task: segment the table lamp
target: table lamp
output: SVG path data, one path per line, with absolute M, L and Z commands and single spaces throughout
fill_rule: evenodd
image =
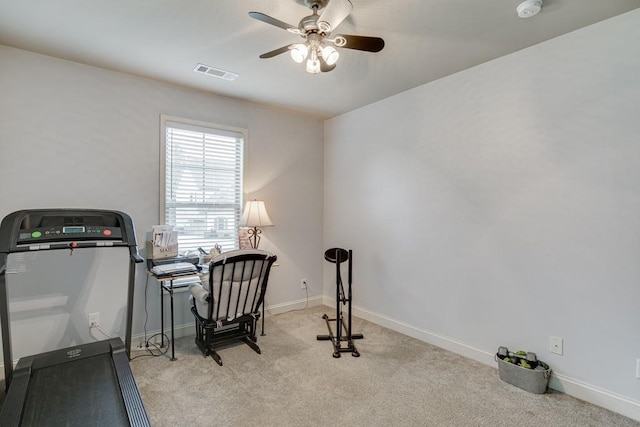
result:
M 242 216 L 240 220 L 240 227 L 248 227 L 249 240 L 252 248 L 257 249 L 260 241 L 261 227 L 273 226 L 274 225 L 268 215 L 263 201 L 255 200 L 246 202 Z

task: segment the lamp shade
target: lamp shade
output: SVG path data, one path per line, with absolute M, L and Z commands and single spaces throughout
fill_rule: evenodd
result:
M 242 216 L 240 220 L 240 227 L 261 227 L 272 226 L 274 225 L 267 213 L 265 205 L 263 201 L 254 200 L 246 202 Z

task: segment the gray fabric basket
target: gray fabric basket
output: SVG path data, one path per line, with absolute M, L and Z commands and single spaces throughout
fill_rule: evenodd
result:
M 536 369 L 527 369 L 512 363 L 505 362 L 496 354 L 495 358 L 498 363 L 499 373 L 499 378 L 503 381 L 510 384 L 532 393 L 539 394 L 543 394 L 547 391 L 549 379 L 551 375 L 551 368 L 545 363 L 537 360 L 538 366 Z

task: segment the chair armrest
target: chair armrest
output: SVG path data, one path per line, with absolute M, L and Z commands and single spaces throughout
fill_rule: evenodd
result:
M 208 302 L 209 293 L 202 285 L 198 284 L 189 284 L 189 290 L 194 300 L 202 304 L 207 304 Z

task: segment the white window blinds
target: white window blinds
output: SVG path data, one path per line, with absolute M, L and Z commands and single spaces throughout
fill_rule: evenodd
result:
M 179 252 L 183 253 L 201 247 L 208 252 L 215 244 L 221 245 L 224 251 L 238 248 L 238 229 L 242 203 L 243 151 L 245 136 L 244 132 L 217 128 L 186 122 L 163 120 L 164 133 L 163 158 L 164 186 L 161 197 L 165 200 L 160 212 L 165 224 L 174 225 L 178 233 Z

